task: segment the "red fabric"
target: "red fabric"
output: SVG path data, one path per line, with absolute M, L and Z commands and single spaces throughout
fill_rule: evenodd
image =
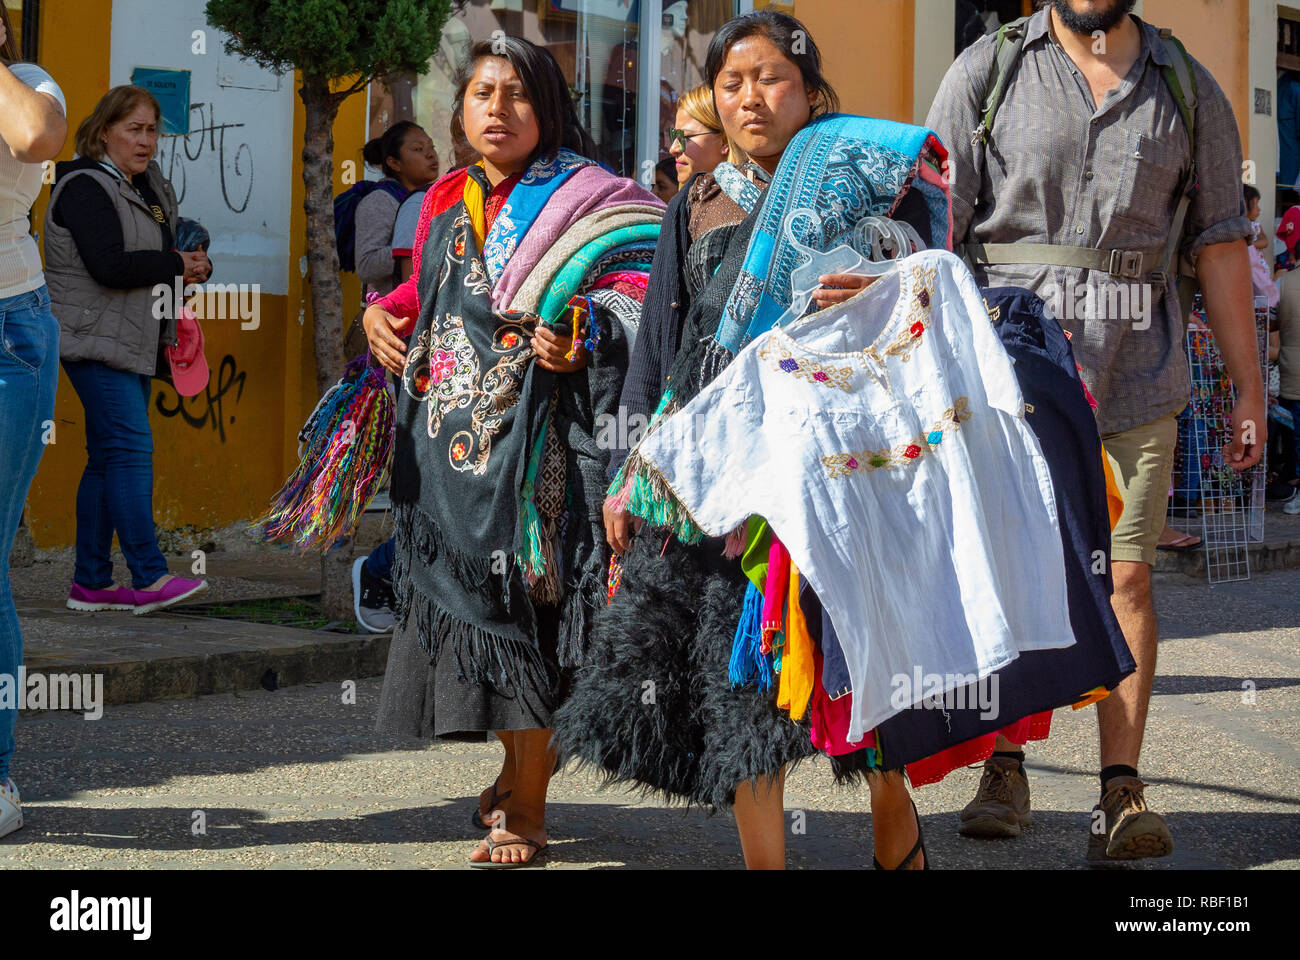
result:
M 487 232 L 491 231 L 496 218 L 513 188 L 523 174 L 515 174 L 500 182 L 492 190 L 485 203 L 485 225 Z
M 615 287 L 619 284 L 635 285 L 644 291 L 648 286 L 649 274 L 639 271 L 629 271 L 625 270 L 607 273 L 601 276 L 593 285 L 593 289 L 608 287 Z
M 993 754 L 997 735 L 1000 734 L 1015 744 L 1022 745 L 1032 740 L 1045 740 L 1049 737 L 1052 712 L 1048 711 L 1027 717 L 998 731 L 967 741 L 907 766 L 907 774 L 912 785 L 917 787 L 938 782 L 953 770 L 985 761 Z
M 468 175 L 465 167 L 444 175 L 427 190 L 423 200 L 412 253 L 413 261 L 413 274 L 389 294 L 376 302 L 390 314 L 413 321 L 419 314 L 418 280 L 421 262 L 421 253 L 427 239 L 432 219 L 449 209 L 463 198 L 464 184 Z
M 939 782 L 954 770 L 986 761 L 993 753 L 997 736 L 1002 735 L 1014 744 L 1023 745 L 1032 740 L 1043 740 L 1049 737 L 1052 712 L 1048 711 L 1024 718 L 997 731 L 961 743 L 919 761 L 906 765 L 906 771 L 912 786 L 917 787 Z M 861 749 L 877 746 L 874 731 L 869 731 L 861 742 L 854 743 L 846 741 L 853 694 L 848 694 L 833 700 L 828 696 L 821 682 L 823 659 L 820 649 L 815 647 L 814 689 L 811 704 L 812 744 L 830 756 L 841 756 Z M 882 759 L 887 765 L 890 758 L 886 755 Z
M 613 284 L 612 289 L 616 292 L 625 295 L 639 303 L 643 303 L 646 295 L 646 288 L 628 283 L 620 283 Z

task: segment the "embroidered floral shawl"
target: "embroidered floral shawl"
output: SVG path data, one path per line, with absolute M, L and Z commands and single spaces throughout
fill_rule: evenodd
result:
M 606 454 L 595 441 L 598 417 L 615 414 L 628 349 L 621 325 L 597 307 L 593 310 L 588 367 L 574 374 L 554 375 L 534 363 L 530 340 L 537 316 L 493 308 L 491 279 L 484 252 L 490 249 L 502 269 L 523 235 L 520 224 L 533 221 L 553 201 L 562 176 L 541 177 L 555 162 L 536 163 L 514 186 L 489 230 L 483 206 L 492 189 L 479 166 L 436 183 L 424 208 L 416 285 L 418 310 L 399 391 L 392 489 L 396 534 L 394 577 L 399 622 L 414 625 L 421 646 L 436 658 L 444 643 L 453 643 L 462 677 L 510 691 L 523 682 L 545 690 L 553 679 L 537 640 L 536 585 L 515 559 L 524 549 L 526 514 L 530 509 L 553 521 L 544 557 L 557 593 L 544 599 L 560 606 L 560 663 L 566 665 L 580 658 L 586 613 L 603 597 L 604 541 L 600 510 Z M 595 189 L 626 191 L 630 182 L 608 174 Z M 395 291 L 391 304 L 409 303 L 409 291 Z

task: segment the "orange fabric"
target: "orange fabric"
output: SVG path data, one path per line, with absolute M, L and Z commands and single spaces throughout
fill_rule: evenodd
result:
M 1124 501 L 1113 474 L 1109 459 L 1103 445 L 1102 462 L 1105 476 L 1106 494 L 1110 526 L 1112 531 L 1119 520 L 1123 510 Z
M 784 647 L 779 678 L 777 706 L 788 711 L 792 720 L 799 721 L 805 716 L 813 691 L 815 671 L 814 643 L 808 631 L 805 619 L 798 601 L 800 582 L 798 569 L 791 560 L 789 587 L 787 593 L 787 612 Z

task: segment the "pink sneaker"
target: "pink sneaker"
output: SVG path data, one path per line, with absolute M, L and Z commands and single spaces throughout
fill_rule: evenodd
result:
M 71 586 L 70 594 L 66 604 L 67 608 L 78 611 L 93 612 L 111 610 L 133 610 L 136 603 L 134 591 L 128 588 L 115 585 L 107 589 L 93 590 L 85 588 L 74 582 Z
M 152 590 L 133 590 L 135 604 L 131 611 L 138 616 L 178 603 L 207 589 L 207 581 L 190 579 L 173 576 L 160 587 Z

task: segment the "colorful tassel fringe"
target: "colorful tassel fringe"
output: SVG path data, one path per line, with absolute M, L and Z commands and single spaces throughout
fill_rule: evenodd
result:
M 368 354 L 350 361 L 341 380 L 322 397 L 299 434 L 299 464 L 274 497 L 266 514 L 251 525 L 261 539 L 307 549 L 327 550 L 355 530 L 368 504 L 388 482 L 394 441 L 394 403 L 383 368 L 369 365 Z
M 733 642 L 728 672 L 731 683 L 738 686 L 757 678 L 759 691 L 765 691 L 771 688 L 773 680 L 772 666 L 768 657 L 759 651 L 762 638 L 761 624 L 763 600 L 763 592 L 751 583 L 747 588 L 742 612 Z

